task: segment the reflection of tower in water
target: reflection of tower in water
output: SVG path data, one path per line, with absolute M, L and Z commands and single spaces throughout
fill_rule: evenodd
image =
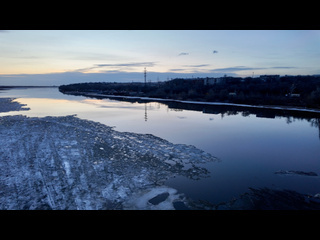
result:
M 145 103 L 145 117 L 144 115 L 145 120 L 146 122 L 148 118 L 147 113 L 147 103 Z

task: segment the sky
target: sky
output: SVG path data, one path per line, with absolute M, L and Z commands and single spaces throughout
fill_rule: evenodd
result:
M 177 77 L 219 77 L 225 75 L 229 76 L 250 77 L 268 74 L 291 75 L 309 75 L 320 74 L 320 30 L 314 30 L 155 30 L 0 30 L 0 85 L 37 85 L 42 86 L 67 84 L 81 82 L 129 82 L 144 81 L 144 68 L 147 68 L 147 81 L 163 81 Z

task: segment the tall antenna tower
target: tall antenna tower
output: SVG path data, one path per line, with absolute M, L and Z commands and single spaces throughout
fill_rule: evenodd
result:
M 146 66 L 144 69 L 144 82 L 146 86 Z

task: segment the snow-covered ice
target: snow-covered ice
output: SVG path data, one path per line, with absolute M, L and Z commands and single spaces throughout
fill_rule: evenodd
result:
M 187 204 L 184 196 L 175 189 L 164 186 L 166 180 L 178 175 L 193 179 L 197 179 L 208 176 L 208 170 L 199 166 L 203 163 L 218 160 L 210 154 L 190 145 L 174 144 L 153 135 L 124 132 L 118 132 L 107 126 L 96 122 L 79 119 L 75 116 L 32 118 L 20 115 L 0 117 L 0 209 L 175 209 L 174 204 L 178 202 Z M 7 100 L 6 110 L 10 109 L 10 103 L 15 103 Z

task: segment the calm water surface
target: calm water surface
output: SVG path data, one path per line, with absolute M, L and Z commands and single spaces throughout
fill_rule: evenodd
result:
M 0 113 L 0 116 L 21 114 L 32 117 L 63 116 L 75 114 L 80 118 L 96 121 L 110 126 L 114 126 L 116 131 L 123 131 L 152 134 L 174 143 L 193 145 L 219 158 L 219 162 L 203 164 L 211 173 L 209 178 L 198 180 L 192 180 L 178 176 L 167 181 L 167 185 L 177 189 L 195 200 L 199 199 L 217 203 L 230 200 L 247 191 L 249 187 L 257 188 L 262 187 L 267 187 L 275 189 L 288 189 L 308 194 L 315 194 L 320 192 L 320 177 L 288 176 L 273 174 L 279 170 L 289 170 L 312 171 L 320 174 L 320 159 L 319 116 L 297 117 L 289 116 L 266 115 L 257 114 L 244 109 L 235 111 L 235 109 L 221 111 L 220 108 L 213 108 L 209 110 L 204 107 L 198 106 L 172 106 L 156 102 L 143 103 L 119 101 L 108 99 L 98 99 L 67 95 L 60 93 L 57 88 L 28 88 L 0 91 L 0 97 L 15 97 L 20 102 L 27 105 L 31 110 L 19 112 Z

